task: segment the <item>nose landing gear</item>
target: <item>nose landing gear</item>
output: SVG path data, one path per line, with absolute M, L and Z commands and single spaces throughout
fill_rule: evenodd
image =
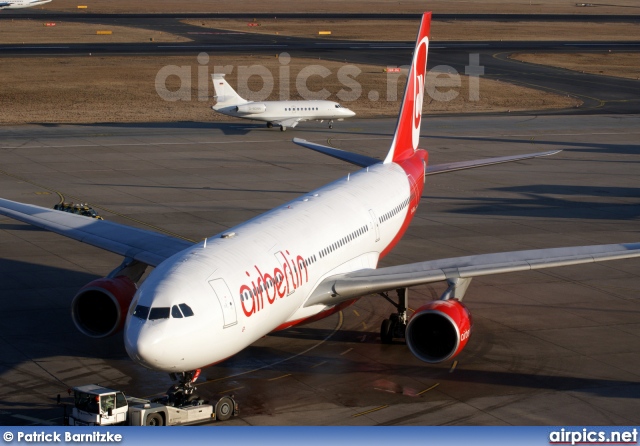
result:
M 167 404 L 176 407 L 180 407 L 188 405 L 195 405 L 201 399 L 194 392 L 198 389 L 193 385 L 199 376 L 202 369 L 196 369 L 198 370 L 170 374 L 171 379 L 179 382 L 170 387 L 167 392 Z

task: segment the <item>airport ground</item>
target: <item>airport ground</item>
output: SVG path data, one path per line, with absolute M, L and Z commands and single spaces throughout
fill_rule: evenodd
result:
M 51 207 L 61 199 L 90 203 L 108 220 L 175 233 L 195 241 L 221 231 L 354 170 L 352 166 L 299 148 L 289 141 L 295 136 L 374 156 L 384 156 L 392 137 L 395 118 L 359 119 L 363 115 L 395 116 L 396 102 L 384 113 L 366 105 L 358 117 L 327 128 L 326 123 L 305 123 L 285 134 L 248 121 L 214 121 L 206 101 L 151 103 L 156 92 L 148 87 L 162 64 L 188 65 L 196 73 L 198 52 L 250 62 L 262 56 L 276 69 L 281 45 L 259 50 L 253 37 L 227 33 L 223 35 L 190 34 L 197 27 L 170 19 L 148 26 L 149 19 L 120 19 L 142 44 L 91 43 L 86 47 L 34 49 L 30 57 L 2 54 L 1 72 L 20 79 L 2 86 L 2 108 L 10 113 L 0 116 L 0 183 L 1 197 Z M 204 370 L 198 393 L 211 399 L 220 393 L 233 392 L 241 403 L 241 415 L 228 425 L 481 425 L 532 424 L 557 425 L 636 425 L 640 420 L 635 406 L 640 397 L 638 260 L 631 260 L 475 279 L 465 300 L 474 315 L 474 332 L 467 348 L 455 362 L 429 367 L 415 359 L 402 342 L 379 344 L 379 325 L 392 309 L 382 298 L 369 296 L 329 319 L 269 336 L 227 362 Z M 531 53 L 537 42 L 479 48 L 466 43 L 431 49 L 430 64 L 450 66 L 462 73 L 476 49 L 487 71 L 483 78 L 500 83 L 484 97 L 492 112 L 506 111 L 496 99 L 513 100 L 517 88 L 525 86 L 522 101 L 551 91 L 571 104 L 555 111 L 425 117 L 421 144 L 430 151 L 431 164 L 562 148 L 564 152 L 553 157 L 429 178 L 418 214 L 403 241 L 384 261 L 384 265 L 506 250 L 638 241 L 638 109 L 640 90 L 637 81 L 523 63 L 508 58 L 512 52 Z M 70 322 L 69 303 L 78 289 L 95 278 L 104 276 L 122 261 L 119 257 L 3 217 L 0 221 L 0 425 L 57 425 L 62 419 L 54 398 L 71 386 L 93 382 L 118 388 L 138 397 L 161 394 L 171 383 L 167 375 L 148 371 L 134 364 L 124 352 L 121 335 L 98 341 L 82 338 Z M 295 38 L 286 42 L 293 59 L 309 57 L 331 64 L 357 63 L 371 78 L 365 92 L 374 90 L 386 65 L 407 63 L 413 44 L 379 48 L 380 44 L 358 44 L 357 50 L 337 50 L 338 42 L 309 53 L 316 40 Z M 528 6 L 538 13 L 635 14 L 635 2 L 624 0 L 602 6 L 578 8 L 574 2 L 497 0 L 485 2 L 433 2 L 433 8 L 448 12 L 525 13 Z M 140 11 L 142 4 L 115 0 L 88 5 L 89 12 L 171 12 L 172 2 L 158 0 Z M 423 11 L 423 2 L 366 2 L 369 12 Z M 445 287 L 440 284 L 410 290 L 411 308 L 438 297 Z M 296 3 L 317 12 L 357 10 L 363 2 Z M 595 68 L 612 55 L 590 42 L 568 53 L 589 55 Z M 74 1 L 56 0 L 36 12 L 46 20 L 59 10 L 80 14 Z M 149 46 L 148 33 L 153 29 L 158 39 L 185 38 L 173 49 Z M 210 45 L 214 40 L 224 45 L 236 42 L 249 45 L 240 56 Z M 222 2 L 217 7 L 263 9 L 264 2 Z M 540 43 L 557 59 L 568 50 L 562 43 Z M 269 11 L 286 11 L 290 1 L 269 2 Z M 214 4 L 197 0 L 189 5 L 198 13 Z M 616 51 L 637 47 L 615 41 L 610 47 Z M 78 54 L 86 48 L 98 49 L 92 56 Z M 73 19 L 76 28 L 62 31 L 88 32 Z M 468 103 L 453 112 L 468 112 Z
M 414 358 L 403 343 L 379 344 L 379 323 L 392 309 L 381 297 L 367 296 L 337 315 L 317 323 L 270 335 L 225 363 L 204 370 L 199 392 L 208 399 L 230 391 L 241 401 L 241 416 L 228 423 L 235 425 L 498 425 L 513 424 L 583 425 L 638 425 L 637 401 L 640 396 L 638 259 L 474 279 L 465 301 L 473 314 L 474 331 L 468 346 L 456 361 L 430 367 Z M 196 241 L 223 230 L 353 171 L 354 167 L 291 144 L 292 132 L 282 133 L 257 123 L 200 123 L 0 126 L 0 187 L 3 197 L 50 207 L 63 198 L 91 203 L 107 220 L 168 231 Z M 637 170 L 639 117 L 626 115 L 600 116 L 465 116 L 425 118 L 421 144 L 430 151 L 430 164 L 563 148 L 564 152 L 552 157 L 428 178 L 418 215 L 401 243 L 382 263 L 386 265 L 471 254 L 521 249 L 638 241 L 639 181 Z M 70 320 L 69 305 L 74 293 L 86 283 L 111 271 L 121 261 L 117 256 L 7 218 L 0 219 L 0 286 L 3 311 L 0 315 L 0 425 L 60 424 L 61 411 L 54 398 L 71 386 L 94 382 L 122 389 L 136 397 L 162 393 L 171 383 L 168 376 L 138 367 L 126 356 L 120 336 L 97 341 L 80 336 Z M 396 119 L 352 120 L 328 128 L 315 122 L 298 126 L 295 136 L 374 156 L 385 156 Z M 442 284 L 411 289 L 410 306 L 414 309 L 443 292 Z
M 586 15 L 621 14 L 637 14 L 640 8 L 635 0 L 602 0 L 597 3 L 589 3 L 590 7 L 577 6 L 582 3 L 569 0 L 488 0 L 480 2 L 465 0 L 433 0 L 428 2 L 417 0 L 390 1 L 386 0 L 328 0 L 320 2 L 281 0 L 273 0 L 266 2 L 259 0 L 249 0 L 240 2 L 233 0 L 221 0 L 214 2 L 207 0 L 192 0 L 186 4 L 180 3 L 170 0 L 163 0 L 132 2 L 127 0 L 93 1 L 84 2 L 77 0 L 55 0 L 50 4 L 37 8 L 44 12 L 111 13 L 218 13 L 222 12 L 279 14 L 296 12 L 305 13 L 372 13 L 408 13 L 419 14 L 428 9 L 444 13 L 483 14 L 563 14 Z M 85 9 L 78 9 L 78 5 L 88 7 Z

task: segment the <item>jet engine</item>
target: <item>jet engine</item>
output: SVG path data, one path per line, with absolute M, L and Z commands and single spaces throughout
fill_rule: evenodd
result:
M 262 113 L 266 111 L 266 105 L 261 103 L 251 103 L 247 104 L 240 105 L 236 107 L 236 112 L 242 114 L 257 114 Z
M 430 363 L 439 363 L 451 359 L 460 353 L 468 341 L 471 332 L 472 324 L 471 316 L 467 308 L 457 299 L 433 301 L 419 308 L 408 323 L 405 335 L 407 344 L 413 354 L 421 360 Z
M 93 281 L 86 285 L 77 293 L 72 302 L 72 319 L 76 326 L 83 334 L 95 338 L 102 338 L 116 333 L 122 329 L 126 320 L 127 312 L 137 290 L 135 283 L 129 278 L 125 276 L 119 276 L 114 278 L 101 278 Z

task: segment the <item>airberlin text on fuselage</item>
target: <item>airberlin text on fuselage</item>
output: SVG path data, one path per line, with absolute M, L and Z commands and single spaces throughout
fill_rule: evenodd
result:
M 254 279 L 249 271 L 245 271 L 246 275 L 251 279 L 250 285 L 245 284 L 240 287 L 241 304 L 244 314 L 249 317 L 263 309 L 266 304 L 274 304 L 278 298 L 283 298 L 293 292 L 304 283 L 308 282 L 308 270 L 303 257 L 298 255 L 293 262 L 288 250 L 284 252 L 280 251 L 276 254 L 276 258 L 283 264 L 274 268 L 272 274 L 262 272 L 260 268 L 256 265 L 254 267 L 257 277 Z

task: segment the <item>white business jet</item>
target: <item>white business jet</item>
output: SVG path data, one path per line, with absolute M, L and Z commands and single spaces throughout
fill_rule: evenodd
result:
M 42 5 L 50 2 L 53 0 L 6 0 L 4 1 L 0 1 L 0 9 L 16 9 L 27 8 Z
M 212 79 L 215 91 L 217 103 L 211 109 L 223 114 L 240 118 L 263 121 L 267 121 L 267 127 L 279 126 L 281 131 L 285 131 L 288 127 L 295 128 L 299 122 L 312 120 L 329 121 L 329 128 L 332 128 L 333 120 L 341 121 L 346 118 L 356 116 L 354 112 L 333 101 L 319 100 L 279 101 L 262 101 L 256 102 L 244 100 L 228 83 L 223 74 L 212 74 Z
M 72 317 L 80 332 L 99 339 L 124 329 L 125 348 L 132 359 L 148 368 L 171 373 L 188 392 L 199 369 L 225 360 L 272 332 L 332 315 L 361 298 L 368 299 L 380 293 L 398 292 L 392 315 L 381 323 L 381 342 L 403 337 L 412 354 L 428 363 L 439 363 L 455 357 L 466 345 L 471 335 L 471 315 L 461 301 L 472 279 L 479 276 L 636 257 L 640 257 L 640 243 L 571 247 L 476 255 L 377 268 L 378 262 L 398 243 L 414 216 L 422 194 L 426 176 L 550 155 L 557 152 L 546 152 L 427 166 L 427 151 L 418 148 L 431 14 L 423 16 L 397 126 L 388 154 L 383 161 L 300 140 L 295 143 L 362 167 L 359 171 L 281 205 L 272 210 L 196 244 L 151 231 L 21 203 L 0 199 L 1 214 L 122 255 L 125 261 L 105 278 L 94 280 L 79 291 L 72 303 Z M 438 300 L 424 302 L 409 318 L 407 288 L 434 282 L 447 282 L 448 288 Z M 136 286 L 147 266 L 155 267 L 143 283 Z

